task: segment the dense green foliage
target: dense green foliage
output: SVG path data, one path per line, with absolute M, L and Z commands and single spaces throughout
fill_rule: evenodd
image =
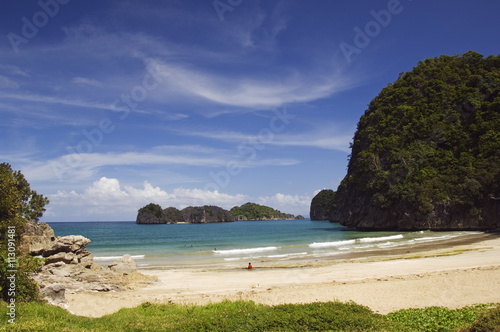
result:
M 336 208 L 335 197 L 336 193 L 332 190 L 328 189 L 325 189 L 320 191 L 317 195 L 315 195 L 311 202 L 310 211 L 310 218 L 313 220 L 328 220 L 333 221 L 333 216 L 335 212 Z
M 294 215 L 283 213 L 270 207 L 261 205 L 254 203 L 249 202 L 242 205 L 233 207 L 230 211 L 235 218 L 239 220 L 270 220 L 277 219 L 275 220 L 286 219 L 293 219 Z
M 500 56 L 485 57 L 473 51 L 459 56 L 443 56 L 422 61 L 410 72 L 401 74 L 398 80 L 384 88 L 372 101 L 359 122 L 354 138 L 347 174 L 337 191 L 337 204 L 342 218 L 348 222 L 350 218 L 366 214 L 370 206 L 386 212 L 385 216 L 396 215 L 428 215 L 440 205 L 472 217 L 480 215 L 491 196 L 500 198 Z M 349 207 L 357 200 L 368 207 L 356 210 Z
M 163 218 L 164 216 L 164 212 L 161 206 L 157 204 L 153 203 L 151 203 L 139 209 L 138 213 L 147 213 L 157 218 Z
M 473 324 L 462 330 L 459 332 L 500 332 L 500 304 L 497 304 L 496 307 L 484 312 L 477 318 Z
M 33 302 L 18 305 L 15 325 L 6 324 L 2 319 L 0 327 L 0 331 L 229 331 L 387 331 L 424 332 L 447 331 L 484 331 L 499 331 L 490 328 L 500 327 L 499 307 L 488 309 L 483 305 L 454 310 L 432 307 L 434 308 L 401 310 L 386 316 L 373 313 L 370 309 L 356 304 L 335 302 L 270 306 L 241 301 L 233 302 L 227 301 L 204 306 L 145 303 L 135 308 L 121 310 L 117 313 L 99 318 L 90 318 L 75 316 L 60 308 Z M 0 316 L 6 317 L 7 308 L 3 303 L 0 307 Z
M 472 307 L 465 307 L 460 309 L 452 310 L 442 307 L 432 307 L 421 309 L 407 309 L 398 311 L 387 315 L 388 319 L 405 327 L 405 331 L 423 331 L 436 332 L 455 331 L 459 328 L 466 328 L 472 326 L 473 323 L 478 324 L 482 324 L 485 320 L 481 314 L 486 312 L 490 315 L 498 310 L 493 309 L 485 312 L 488 305 L 479 305 Z M 496 320 L 496 324 L 500 324 L 500 320 Z M 488 330 L 480 330 L 484 332 Z
M 47 198 L 42 195 L 36 193 L 36 191 L 32 190 L 28 182 L 20 171 L 14 171 L 8 163 L 0 163 L 0 239 L 3 239 L 8 226 L 14 226 L 21 231 L 25 223 L 28 220 L 38 221 L 45 211 L 45 206 L 49 202 Z M 18 231 L 16 234 L 16 241 L 19 241 L 22 232 Z
M 31 189 L 28 182 L 20 171 L 14 171 L 8 163 L 0 163 L 0 287 L 3 299 L 7 300 L 15 297 L 16 301 L 21 301 L 39 299 L 37 284 L 28 276 L 40 267 L 40 263 L 35 259 L 30 256 L 20 252 L 20 244 L 25 225 L 28 220 L 37 221 L 41 218 L 45 209 L 45 205 L 49 202 L 47 198 Z M 7 277 L 13 274 L 7 270 L 15 270 L 16 289 L 10 287 L 10 283 Z M 15 262 L 11 261 L 15 258 Z

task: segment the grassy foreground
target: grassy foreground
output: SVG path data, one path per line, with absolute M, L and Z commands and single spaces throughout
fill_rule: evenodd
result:
M 500 331 L 500 305 L 481 305 L 454 310 L 438 307 L 402 310 L 386 315 L 375 314 L 369 308 L 352 303 L 337 302 L 267 306 L 248 301 L 225 302 L 202 306 L 146 303 L 132 309 L 123 309 L 116 313 L 99 318 L 89 318 L 72 315 L 60 308 L 34 302 L 17 304 L 16 313 L 16 325 L 7 324 L 7 308 L 4 302 L 0 307 L 1 320 L 0 331 L 181 331 L 361 331 L 461 331 L 465 332 L 480 331 Z

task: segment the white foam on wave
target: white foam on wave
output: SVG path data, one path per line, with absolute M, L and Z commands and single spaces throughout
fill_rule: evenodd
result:
M 455 236 L 450 235 L 447 235 L 443 236 L 431 237 L 415 238 L 414 241 L 421 242 L 428 242 L 440 240 L 449 239 L 453 238 Z
M 99 261 L 114 260 L 122 258 L 124 256 L 100 256 L 102 257 L 97 256 L 99 257 L 94 257 L 94 260 Z M 145 257 L 145 255 L 131 255 L 131 258 L 134 259 L 144 259 Z
M 404 237 L 403 233 L 398 235 L 396 235 L 381 237 L 371 237 L 363 238 L 359 239 L 359 242 L 362 243 L 366 243 L 381 242 L 399 239 L 403 239 Z
M 310 244 L 309 243 L 309 247 L 314 248 L 321 248 L 336 247 L 348 245 L 355 244 L 355 240 L 344 240 L 344 241 L 324 242 L 317 242 Z
M 278 250 L 278 247 L 271 246 L 269 247 L 248 248 L 243 249 L 239 249 L 221 250 L 213 250 L 214 253 L 220 255 L 232 255 L 251 254 Z

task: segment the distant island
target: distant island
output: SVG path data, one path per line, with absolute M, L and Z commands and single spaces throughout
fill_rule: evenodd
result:
M 136 220 L 136 224 L 167 224 L 190 223 L 214 223 L 229 222 L 247 220 L 276 220 L 299 219 L 304 219 L 302 215 L 295 216 L 292 214 L 283 213 L 270 207 L 261 205 L 254 203 L 247 203 L 240 206 L 235 206 L 229 211 L 217 206 L 211 206 L 207 205 L 203 206 L 187 207 L 181 210 L 174 207 L 170 207 L 163 209 L 159 204 L 151 203 L 138 210 L 138 214 Z
M 364 114 L 360 119 L 354 136 L 347 174 L 335 191 L 322 191 L 311 201 L 311 219 L 317 218 L 337 221 L 346 226 L 363 230 L 491 230 L 500 226 L 500 56 L 484 57 L 474 51 L 455 56 L 442 56 L 421 61 L 411 72 L 401 73 L 397 80 L 383 89 L 370 103 Z

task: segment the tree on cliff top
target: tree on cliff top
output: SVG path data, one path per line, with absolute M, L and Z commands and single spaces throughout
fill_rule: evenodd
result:
M 241 206 L 237 206 L 233 207 L 230 211 L 232 215 L 239 219 L 254 220 L 277 219 L 287 219 L 295 217 L 290 214 L 283 213 L 280 211 L 267 206 L 257 204 L 248 202 Z
M 473 219 L 476 224 L 472 228 L 491 228 L 492 217 L 486 215 L 495 209 L 484 208 L 494 202 L 489 197 L 500 197 L 500 56 L 485 57 L 473 51 L 459 56 L 443 56 L 422 61 L 410 72 L 401 74 L 398 80 L 384 88 L 371 102 L 359 122 L 354 138 L 347 174 L 337 191 L 337 202 L 341 220 L 347 226 L 365 228 L 414 228 L 405 223 L 414 222 L 417 228 L 426 228 L 425 224 L 442 215 L 443 229 L 465 227 Z
M 29 276 L 29 274 L 37 269 L 38 265 L 34 259 L 30 256 L 19 251 L 21 238 L 24 231 L 24 226 L 27 221 L 38 221 L 42 216 L 46 206 L 49 202 L 47 198 L 31 189 L 28 182 L 20 171 L 14 171 L 8 163 L 0 163 L 0 286 L 3 299 L 7 300 L 10 296 L 9 291 L 10 284 L 7 278 L 7 270 L 16 270 L 16 288 L 15 293 L 17 301 L 38 299 L 37 286 Z M 14 263 L 13 257 L 17 258 Z

